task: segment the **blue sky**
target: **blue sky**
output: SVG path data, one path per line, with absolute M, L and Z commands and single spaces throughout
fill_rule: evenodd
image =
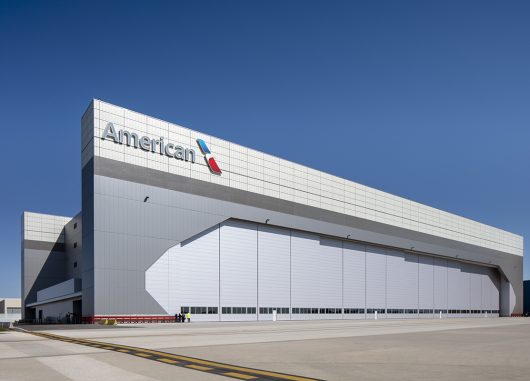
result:
M 0 296 L 15 296 L 20 294 L 20 215 L 25 210 L 71 216 L 80 211 L 80 117 L 92 98 L 98 98 L 210 134 L 523 235 L 530 234 L 530 123 L 530 1 L 265 1 L 111 2 L 42 2 L 4 1 L 0 3 L 0 104 L 3 145 L 0 150 L 1 195 L 0 232 Z M 525 260 L 525 279 L 530 278 L 530 263 Z M 329 160 L 329 151 L 335 152 L 339 160 Z

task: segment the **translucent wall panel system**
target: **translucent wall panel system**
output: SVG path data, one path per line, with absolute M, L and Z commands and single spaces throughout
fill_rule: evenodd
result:
M 320 310 L 320 318 L 325 319 L 342 319 L 342 314 L 337 311 L 342 309 L 342 264 L 343 258 L 342 245 L 342 241 L 322 238 L 320 240 L 320 247 L 318 251 L 319 261 L 319 302 L 318 307 L 328 309 L 324 314 Z M 334 313 L 331 313 L 333 309 L 335 309 Z
M 293 308 L 315 309 L 319 309 L 320 299 L 319 281 L 320 275 L 320 263 L 319 259 L 320 241 L 319 236 L 316 235 L 292 231 L 291 236 L 291 300 Z M 318 313 L 300 313 L 292 316 L 293 319 L 318 319 Z
M 343 248 L 343 301 L 345 309 L 352 309 L 356 311 L 360 309 L 364 310 L 366 305 L 365 294 L 365 274 L 366 246 L 352 243 L 345 242 Z M 361 313 L 354 313 L 344 314 L 344 319 L 365 319 L 365 312 Z
M 259 320 L 272 320 L 271 308 L 290 308 L 290 230 L 263 225 L 258 225 L 258 308 Z M 282 311 L 276 315 L 279 320 L 289 320 L 290 314 Z
M 386 262 L 387 258 L 385 250 L 380 248 L 367 246 L 366 255 L 366 298 L 367 318 L 373 318 L 375 314 L 368 314 L 370 309 L 386 309 Z M 381 313 L 378 313 L 378 318 L 383 318 L 385 314 Z
M 221 320 L 257 320 L 257 224 L 231 220 L 221 224 L 220 241 L 220 298 L 221 312 L 223 308 L 236 308 L 235 313 L 225 314 L 221 314 Z M 238 308 L 246 308 L 245 314 Z M 250 308 L 254 308 L 254 313 L 251 312 Z
M 387 318 L 417 317 L 418 301 L 418 260 L 417 255 L 407 253 L 394 250 L 386 250 L 387 260 L 387 271 L 386 269 L 387 278 L 386 289 L 387 301 L 386 305 L 387 309 Z
M 418 258 L 418 281 L 419 285 L 418 289 L 419 295 L 418 299 L 419 317 L 422 318 L 428 318 L 433 316 L 433 312 L 428 312 L 434 309 L 434 261 L 434 257 L 419 255 Z
M 448 277 L 447 260 L 438 258 L 434 258 L 433 264 L 434 268 L 433 272 L 434 278 L 433 290 L 434 304 L 435 314 L 437 311 L 435 310 L 442 310 L 442 314 L 445 315 L 448 308 Z

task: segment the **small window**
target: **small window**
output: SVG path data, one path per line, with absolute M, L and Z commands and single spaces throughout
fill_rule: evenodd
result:
M 19 307 L 7 307 L 7 312 L 8 314 L 12 314 L 21 313 L 21 308 Z
M 74 229 L 78 228 L 77 227 L 77 222 L 75 222 L 73 228 Z
M 76 248 L 77 248 L 77 242 L 74 242 L 73 247 Z
M 189 308 L 190 307 L 181 307 L 181 313 L 188 313 L 190 311 Z
M 73 267 L 76 268 L 77 268 L 77 262 L 74 262 Z

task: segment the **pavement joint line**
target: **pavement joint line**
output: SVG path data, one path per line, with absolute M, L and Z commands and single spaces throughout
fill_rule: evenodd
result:
M 324 381 L 319 379 L 276 372 L 250 368 L 191 357 L 142 348 L 96 341 L 85 339 L 76 339 L 48 333 L 44 333 L 34 332 L 19 328 L 15 328 L 16 331 L 22 332 L 49 339 L 67 342 L 75 344 L 105 349 L 132 355 L 172 365 L 232 378 L 248 380 L 279 381 L 289 380 L 290 381 Z

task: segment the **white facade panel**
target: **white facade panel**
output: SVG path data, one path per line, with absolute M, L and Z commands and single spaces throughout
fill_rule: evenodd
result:
M 318 309 L 320 302 L 319 280 L 320 264 L 319 260 L 320 240 L 317 235 L 293 231 L 291 233 L 291 302 L 293 308 L 297 308 Z M 299 313 L 291 315 L 293 320 L 306 319 L 318 319 L 318 313 Z
M 223 308 L 231 308 L 231 313 L 221 313 L 221 318 L 226 321 L 235 320 L 257 320 L 257 224 L 239 221 L 230 220 L 221 224 L 220 241 L 220 298 L 221 312 Z M 246 308 L 246 312 L 242 314 L 242 308 Z
M 365 313 L 358 310 L 365 310 L 366 304 L 366 297 L 365 290 L 366 280 L 365 276 L 366 258 L 366 246 L 353 243 L 345 242 L 343 248 L 343 305 L 344 309 L 350 309 L 349 313 L 343 315 L 345 319 L 365 319 Z
M 380 248 L 367 246 L 366 255 L 366 298 L 367 318 L 374 318 L 375 314 L 368 313 L 370 309 L 386 309 L 386 264 L 387 258 L 385 250 Z M 378 313 L 378 318 L 383 318 L 385 314 Z
M 286 320 L 290 319 L 290 313 L 283 313 L 279 308 L 290 309 L 291 302 L 290 297 L 290 230 L 263 225 L 258 225 L 258 311 L 259 320 L 272 320 L 272 314 L 269 310 L 276 307 L 278 313 L 277 316 L 278 320 Z

